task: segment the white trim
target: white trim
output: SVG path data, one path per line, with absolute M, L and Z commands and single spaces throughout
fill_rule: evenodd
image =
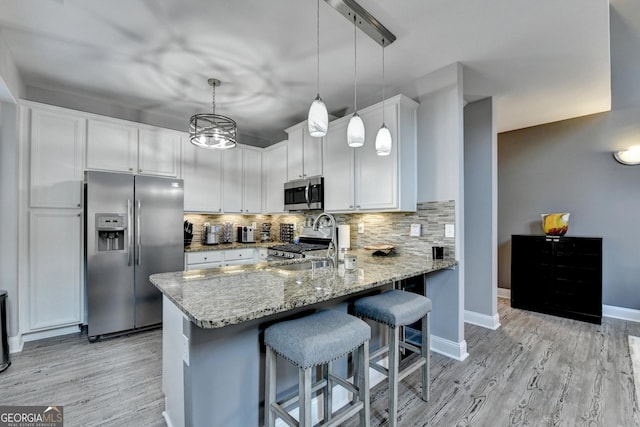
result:
M 466 341 L 456 342 L 435 336 L 431 334 L 431 351 L 441 354 L 456 360 L 461 361 L 465 360 L 468 355 Z
M 602 305 L 602 313 L 603 317 L 607 317 L 612 318 L 625 320 L 629 321 L 640 322 L 640 310 L 614 306 L 608 305 Z
M 501 326 L 500 323 L 499 315 L 500 314 L 496 313 L 492 316 L 480 313 L 465 310 L 464 315 L 464 322 L 493 330 L 497 329 Z
M 511 297 L 511 289 L 498 287 L 497 290 L 497 297 L 500 298 L 510 299 Z
M 24 341 L 21 335 L 15 335 L 17 336 L 10 337 L 8 338 L 9 350 L 10 353 L 17 353 L 23 351 Z
M 68 326 L 59 328 L 51 329 L 41 331 L 26 333 L 25 332 L 22 336 L 24 342 L 28 342 L 53 337 L 75 333 L 79 333 L 80 329 L 79 325 Z

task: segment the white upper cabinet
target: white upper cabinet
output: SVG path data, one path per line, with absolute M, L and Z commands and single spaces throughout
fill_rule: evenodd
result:
M 264 187 L 265 213 L 284 213 L 284 184 L 287 180 L 287 158 L 288 142 L 286 140 L 268 147 L 263 151 L 264 159 Z
M 324 210 L 329 212 L 334 211 L 347 211 L 355 209 L 355 189 L 354 184 L 355 150 L 347 145 L 347 132 L 348 120 L 344 120 L 340 119 L 330 123 L 323 148 L 324 172 Z
M 245 213 L 262 213 L 262 150 L 245 147 L 243 150 L 243 207 Z
M 367 211 L 416 211 L 417 147 L 417 131 L 416 112 L 418 104 L 403 95 L 399 95 L 385 101 L 385 116 L 384 121 L 391 133 L 393 142 L 391 154 L 387 156 L 377 156 L 375 149 L 375 140 L 378 130 L 382 124 L 382 103 L 358 111 L 365 125 L 365 145 L 359 148 L 351 148 L 347 146 L 346 130 L 350 117 L 345 117 L 330 123 L 329 130 L 324 147 L 325 210 L 332 212 Z
M 213 213 L 222 211 L 222 151 L 218 150 L 210 150 L 197 147 L 189 142 L 187 137 L 185 137 L 182 146 L 182 174 L 184 182 L 184 210 L 188 212 L 209 212 Z
M 176 177 L 180 176 L 180 149 L 182 137 L 181 133 L 169 130 L 157 128 L 140 128 L 139 133 L 138 156 L 138 173 L 159 176 Z
M 140 126 L 136 124 L 115 120 L 90 118 L 88 122 L 87 139 L 87 169 L 176 177 L 180 176 L 180 149 L 181 133 L 174 131 L 157 128 Z
M 77 208 L 82 206 L 82 187 L 84 172 L 85 119 L 79 115 L 74 115 L 62 110 L 43 108 L 34 108 L 22 107 L 21 111 L 26 120 L 30 117 L 29 135 L 31 159 L 30 178 L 30 206 L 35 207 L 68 208 Z
M 287 165 L 288 171 L 287 175 L 289 180 L 299 179 L 309 177 L 323 175 L 322 146 L 322 138 L 315 138 L 310 136 L 308 129 L 307 120 L 285 130 L 288 134 L 288 148 Z
M 261 213 L 262 209 L 262 149 L 248 146 L 239 145 L 235 148 L 223 151 L 222 160 L 222 210 L 226 213 Z
M 138 131 L 138 127 L 118 122 L 106 121 L 95 119 L 88 119 L 87 142 L 87 169 L 136 173 L 137 169 Z

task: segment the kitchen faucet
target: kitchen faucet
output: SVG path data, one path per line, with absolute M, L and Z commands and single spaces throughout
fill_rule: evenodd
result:
M 317 216 L 312 225 L 312 230 L 317 231 L 319 226 L 320 219 L 325 216 L 329 221 L 329 225 L 331 228 L 331 240 L 327 249 L 326 256 L 327 259 L 331 260 L 333 268 L 337 268 L 337 257 L 336 232 L 336 221 L 333 215 L 323 212 Z

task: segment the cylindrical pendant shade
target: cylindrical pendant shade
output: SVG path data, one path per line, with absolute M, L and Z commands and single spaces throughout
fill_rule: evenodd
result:
M 349 146 L 354 148 L 363 146 L 365 139 L 365 131 L 363 122 L 359 115 L 355 112 L 349 122 L 347 130 L 347 141 Z
M 308 126 L 309 132 L 312 137 L 323 137 L 326 135 L 328 128 L 328 114 L 326 106 L 318 94 L 310 106 L 308 117 Z
M 377 155 L 382 156 L 386 156 L 391 153 L 392 143 L 392 138 L 389 130 L 383 122 L 383 124 L 377 134 L 375 142 L 375 147 Z

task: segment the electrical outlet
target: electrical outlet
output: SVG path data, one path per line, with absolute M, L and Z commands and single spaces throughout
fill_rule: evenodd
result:
M 445 238 L 454 238 L 455 236 L 455 231 L 454 224 L 445 224 Z
M 257 222 L 253 222 L 252 221 L 251 226 L 254 230 L 257 229 Z
M 413 237 L 420 237 L 421 233 L 421 224 L 411 224 L 410 229 L 410 236 Z
M 364 232 L 364 223 L 360 222 L 357 225 L 357 231 L 359 234 L 363 234 Z

